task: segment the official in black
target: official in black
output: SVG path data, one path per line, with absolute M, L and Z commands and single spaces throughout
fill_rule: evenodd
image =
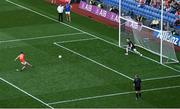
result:
M 142 82 L 140 78 L 139 79 L 138 75 L 135 75 L 135 77 L 133 83 L 136 95 L 136 100 L 139 98 L 141 98 L 141 82 Z

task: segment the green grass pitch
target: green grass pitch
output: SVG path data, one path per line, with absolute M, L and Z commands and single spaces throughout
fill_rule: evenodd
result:
M 151 108 L 160 107 L 164 108 L 171 107 L 180 107 L 180 71 L 180 64 L 171 64 L 167 66 L 163 66 L 144 57 L 146 56 L 156 59 L 157 57 L 146 51 L 141 50 L 145 56 L 143 57 L 141 57 L 133 53 L 127 56 L 124 55 L 124 50 L 116 46 L 118 41 L 118 30 L 93 21 L 88 18 L 77 15 L 72 12 L 72 22 L 58 23 L 57 18 L 56 7 L 49 4 L 44 0 L 1 0 L 0 3 L 0 95 L 0 108 L 8 107 L 9 108 L 21 108 L 19 107 L 28 108 L 88 108 L 86 107 L 95 108 L 99 107 L 104 108 L 124 108 L 143 107 Z M 137 74 L 143 79 L 142 88 L 142 99 L 136 101 L 132 84 L 132 80 L 135 74 Z M 26 53 L 26 59 L 34 66 L 22 72 L 15 71 L 21 67 L 19 63 L 14 61 L 14 58 L 22 51 Z M 177 56 L 180 60 L 180 55 L 178 52 Z M 62 54 L 62 58 L 57 57 Z

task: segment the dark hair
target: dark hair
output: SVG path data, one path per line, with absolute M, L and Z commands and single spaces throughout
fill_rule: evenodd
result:
M 138 78 L 138 76 L 139 75 L 135 74 L 135 78 Z
M 23 54 L 22 50 L 20 53 Z

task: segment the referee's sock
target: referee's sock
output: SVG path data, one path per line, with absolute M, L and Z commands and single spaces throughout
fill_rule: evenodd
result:
M 138 99 L 138 93 L 136 93 L 136 99 Z
M 141 93 L 139 93 L 139 97 L 141 97 Z

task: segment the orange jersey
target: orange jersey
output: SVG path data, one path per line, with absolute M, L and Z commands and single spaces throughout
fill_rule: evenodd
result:
M 24 59 L 25 55 L 24 54 L 20 54 L 19 57 L 19 61 L 21 62 L 25 62 L 25 57 Z

